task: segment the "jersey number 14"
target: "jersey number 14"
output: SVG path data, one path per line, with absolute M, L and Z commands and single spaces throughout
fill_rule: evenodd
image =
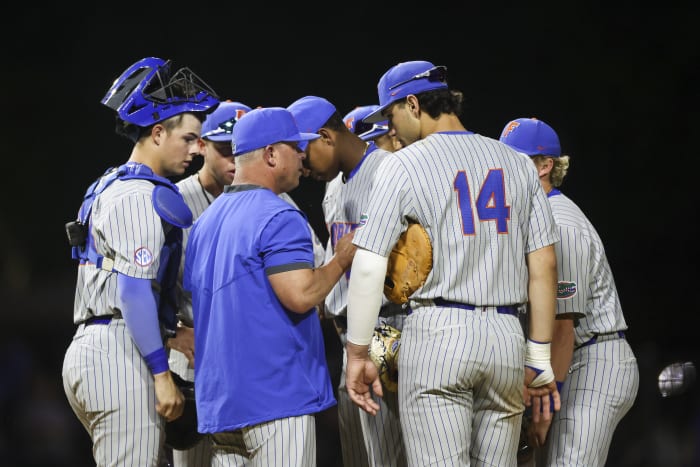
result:
M 480 221 L 495 221 L 498 233 L 508 234 L 508 222 L 510 218 L 510 206 L 506 205 L 504 175 L 502 169 L 490 169 L 481 186 L 476 202 L 472 204 L 469 182 L 465 171 L 458 171 L 454 181 L 454 188 L 457 193 L 461 217 L 463 235 L 474 235 L 476 231 L 474 221 L 474 206 Z

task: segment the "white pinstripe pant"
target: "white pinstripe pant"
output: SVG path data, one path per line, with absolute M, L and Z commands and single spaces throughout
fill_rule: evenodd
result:
M 545 447 L 538 451 L 537 466 L 581 466 L 592 467 L 605 465 L 614 432 L 618 424 L 630 409 L 635 401 L 639 386 L 639 375 L 637 362 L 630 345 L 624 338 L 601 341 L 575 350 L 566 380 L 561 393 L 561 410 L 554 415 Z
M 97 466 L 130 466 L 157 467 L 164 456 L 164 420 L 155 410 L 156 401 L 154 379 L 133 341 L 122 319 L 114 319 L 108 324 L 80 325 L 77 330 L 65 354 L 62 371 L 64 390 L 74 412 L 91 437 L 93 444 L 93 456 Z
M 278 419 L 230 432 L 216 433 L 211 435 L 213 454 L 212 467 L 316 467 L 316 435 L 314 414 L 301 416 Z
M 516 316 L 497 313 L 493 307 L 464 310 L 456 308 L 426 306 L 418 308 L 405 320 L 399 355 L 399 406 L 409 466 L 422 467 L 431 465 L 448 466 L 515 466 L 517 449 L 524 404 L 522 394 L 524 375 L 524 358 L 525 342 L 521 324 Z

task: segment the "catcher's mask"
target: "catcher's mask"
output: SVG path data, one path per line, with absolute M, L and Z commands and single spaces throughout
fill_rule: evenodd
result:
M 122 121 L 141 127 L 147 127 L 181 113 L 188 112 L 208 112 L 214 110 L 219 103 L 219 99 L 214 90 L 188 68 L 181 68 L 171 76 L 170 71 L 170 61 L 154 57 L 146 57 L 134 63 L 117 78 L 101 101 L 101 103 L 116 111 Z
M 197 431 L 197 416 L 195 400 L 194 383 L 184 380 L 173 372 L 172 376 L 176 384 L 182 392 L 185 398 L 185 405 L 184 410 L 181 416 L 175 420 L 166 422 L 165 429 L 165 444 L 172 449 L 179 450 L 186 450 L 192 447 L 200 441 L 205 436 Z

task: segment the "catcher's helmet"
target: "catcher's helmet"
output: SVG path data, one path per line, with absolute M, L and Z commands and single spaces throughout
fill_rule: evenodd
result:
M 147 127 L 183 112 L 207 112 L 215 109 L 220 99 L 210 87 L 188 68 L 181 68 L 171 76 L 170 71 L 170 61 L 154 57 L 146 57 L 133 64 L 117 78 L 101 101 L 101 103 L 116 111 L 119 118 L 128 123 L 141 127 Z
M 184 380 L 176 374 L 172 373 L 173 378 L 185 397 L 185 403 L 184 410 L 181 416 L 175 420 L 166 422 L 165 427 L 165 444 L 169 447 L 176 450 L 186 450 L 192 447 L 205 436 L 197 431 L 197 416 L 194 391 L 194 383 Z

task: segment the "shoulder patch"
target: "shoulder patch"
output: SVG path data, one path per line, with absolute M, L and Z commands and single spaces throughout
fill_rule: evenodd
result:
M 567 299 L 572 297 L 576 295 L 577 291 L 577 285 L 575 282 L 565 281 L 560 281 L 557 285 L 557 299 Z
M 362 213 L 360 217 L 359 224 L 358 222 L 357 228 L 360 228 L 367 224 L 368 219 L 368 215 L 366 213 Z
M 153 254 L 148 248 L 144 247 L 139 247 L 134 253 L 134 260 L 137 265 L 142 267 L 146 267 L 150 265 L 153 261 Z

